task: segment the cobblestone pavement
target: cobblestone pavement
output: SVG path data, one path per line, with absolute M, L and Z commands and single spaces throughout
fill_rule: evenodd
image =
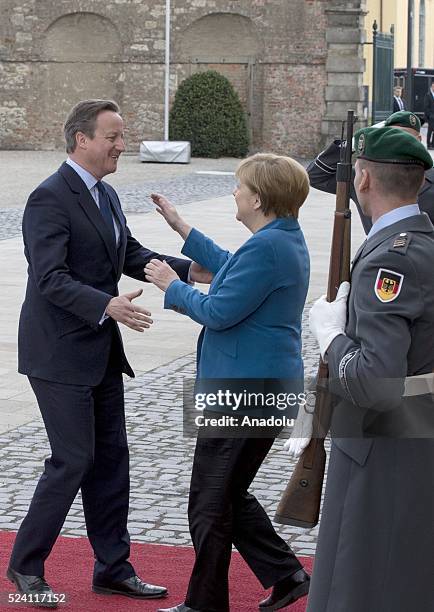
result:
M 0 208 L 0 240 L 9 239 L 21 234 L 21 223 L 23 211 L 19 209 L 5 208 Z
M 149 198 L 149 193 L 154 192 L 162 193 L 178 205 L 227 195 L 233 192 L 235 184 L 235 178 L 231 175 L 197 174 L 192 173 L 185 175 L 179 176 L 169 180 L 161 180 L 145 182 L 138 184 L 118 187 L 117 190 L 125 213 L 144 213 L 155 209 Z M 21 223 L 23 210 L 14 208 L 0 208 L 0 240 L 8 239 L 21 234 Z
M 194 354 L 190 354 L 126 382 L 126 402 L 127 424 L 131 457 L 131 496 L 129 526 L 132 539 L 136 541 L 174 545 L 190 545 L 187 520 L 187 499 L 194 444 L 194 440 L 182 437 L 182 392 L 184 378 L 194 378 L 195 361 Z M 50 452 L 42 420 L 39 419 L 0 436 L 0 529 L 16 530 L 26 512 L 45 458 Z M 255 479 L 252 489 L 272 518 L 282 492 L 295 464 L 282 450 L 283 440 L 278 439 Z M 279 532 L 299 554 L 314 554 L 318 528 L 307 530 L 295 527 L 277 526 Z M 62 534 L 74 537 L 86 535 L 80 497 L 78 495 L 68 516 Z M 306 376 L 314 375 L 317 363 L 317 349 L 305 319 L 304 353 Z

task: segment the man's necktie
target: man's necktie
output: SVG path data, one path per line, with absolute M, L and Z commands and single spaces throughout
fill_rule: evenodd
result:
M 99 181 L 95 184 L 98 190 L 99 198 L 99 208 L 105 222 L 108 227 L 115 242 L 116 242 L 116 238 L 114 226 L 114 222 L 111 208 L 108 195 L 106 190 L 103 184 Z

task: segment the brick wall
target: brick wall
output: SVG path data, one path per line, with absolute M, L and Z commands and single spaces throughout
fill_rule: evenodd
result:
M 2 0 L 2 19 L 0 23 L 0 147 L 15 149 L 50 149 L 63 147 L 62 126 L 66 114 L 73 104 L 86 97 L 110 97 L 119 101 L 125 119 L 128 148 L 136 151 L 142 139 L 163 139 L 165 0 L 116 0 L 110 3 L 100 0 Z M 248 114 L 253 141 L 252 150 L 269 150 L 307 157 L 317 152 L 321 137 L 321 122 L 326 111 L 325 99 L 327 80 L 326 8 L 332 3 L 321 0 L 172 0 L 172 44 L 171 93 L 172 99 L 178 85 L 188 74 L 211 67 L 226 75 L 236 88 Z

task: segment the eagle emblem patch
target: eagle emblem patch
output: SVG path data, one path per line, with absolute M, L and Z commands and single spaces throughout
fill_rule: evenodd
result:
M 378 299 L 382 302 L 391 302 L 397 298 L 403 285 L 404 275 L 381 267 L 378 272 L 375 284 L 375 293 Z

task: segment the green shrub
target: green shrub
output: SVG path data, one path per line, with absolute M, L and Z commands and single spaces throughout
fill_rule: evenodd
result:
M 170 140 L 186 140 L 191 142 L 193 156 L 215 158 L 223 156 L 245 157 L 248 151 L 249 140 L 246 117 L 242 107 L 237 93 L 227 78 L 215 71 L 208 71 L 200 73 L 196 73 L 182 82 L 177 90 L 170 114 Z

